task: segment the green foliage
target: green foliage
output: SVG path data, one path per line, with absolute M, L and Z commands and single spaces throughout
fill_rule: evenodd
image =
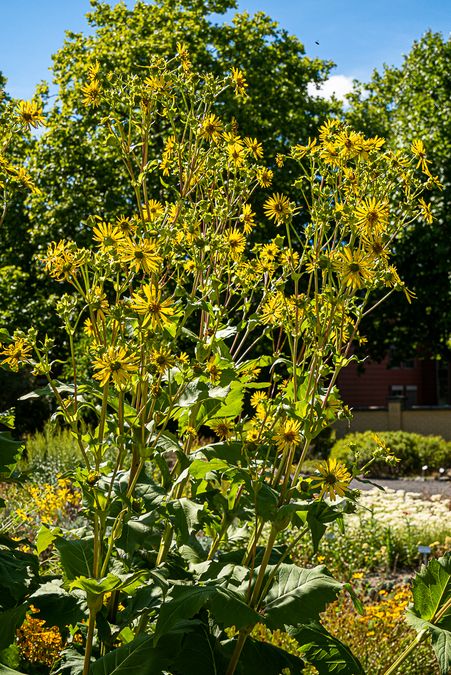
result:
M 438 660 L 441 674 L 446 675 L 451 667 L 451 553 L 448 553 L 445 557 L 430 561 L 428 565 L 422 568 L 415 578 L 413 584 L 413 606 L 408 610 L 407 617 L 408 622 L 418 631 L 419 635 L 430 633 L 432 644 Z
M 46 422 L 42 432 L 36 432 L 25 439 L 25 449 L 24 458 L 20 465 L 21 470 L 31 475 L 36 480 L 43 482 L 54 482 L 57 476 L 72 468 L 83 459 L 77 440 L 69 428 L 62 428 L 50 422 Z
M 368 475 L 374 477 L 385 477 L 421 475 L 423 465 L 428 466 L 428 471 L 438 471 L 441 466 L 445 468 L 451 466 L 451 444 L 439 436 L 423 436 L 419 434 L 401 431 L 387 431 L 383 432 L 377 432 L 377 436 L 384 441 L 389 449 L 400 461 L 389 465 L 382 459 L 376 459 L 368 469 Z M 357 466 L 362 467 L 372 460 L 378 448 L 378 443 L 373 431 L 351 433 L 343 438 L 336 441 L 331 450 L 331 457 L 344 462 L 349 466 L 353 466 L 357 457 Z
M 377 134 L 387 139 L 387 143 L 394 148 L 408 148 L 415 138 L 423 140 L 430 160 L 430 171 L 444 187 L 442 192 L 437 191 L 431 183 L 430 199 L 434 223 L 425 226 L 424 221 L 410 224 L 397 245 L 396 260 L 403 279 L 418 298 L 410 304 L 404 303 L 395 295 L 365 319 L 363 329 L 370 339 L 364 349 L 376 358 L 381 358 L 391 349 L 399 359 L 418 355 L 428 357 L 437 354 L 449 358 L 450 316 L 447 308 L 451 306 L 451 286 L 449 274 L 451 263 L 449 203 L 451 195 L 450 84 L 448 69 L 451 53 L 451 41 L 444 35 L 427 31 L 412 47 L 400 67 L 385 67 L 382 72 L 375 71 L 369 83 L 359 85 L 355 93 L 349 97 L 351 105 L 347 117 L 354 126 L 368 133 Z

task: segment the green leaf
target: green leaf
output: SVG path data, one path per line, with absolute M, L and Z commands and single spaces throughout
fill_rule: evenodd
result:
M 412 584 L 413 604 L 413 611 L 415 615 L 427 621 L 433 621 L 437 613 L 443 606 L 451 596 L 451 553 L 446 556 L 438 559 L 432 559 L 427 566 L 422 568 L 415 576 Z
M 38 583 L 38 571 L 39 565 L 37 557 L 31 554 L 16 550 L 12 550 L 5 547 L 0 547 L 0 608 L 5 609 L 13 608 L 32 592 L 36 587 Z
M 8 609 L 4 611 L 0 611 L 0 649 L 5 649 L 15 641 L 16 631 L 22 624 L 26 614 L 28 606 L 26 602 L 16 607 Z
M 432 559 L 426 567 L 422 567 L 413 580 L 412 592 L 413 596 L 413 603 L 407 611 L 406 619 L 408 623 L 414 627 L 417 632 L 427 630 L 431 636 L 433 647 L 439 663 L 441 674 L 446 675 L 451 668 L 451 552 L 439 559 Z
M 77 577 L 92 577 L 94 537 L 90 536 L 77 540 L 69 540 L 59 536 L 55 540 L 55 545 L 60 555 L 61 564 L 65 575 L 68 580 L 73 580 Z
M 198 504 L 187 498 L 182 498 L 170 501 L 167 506 L 168 512 L 172 515 L 178 534 L 178 539 L 179 543 L 183 544 L 187 543 L 192 533 L 200 527 L 201 521 L 201 514 L 204 514 L 203 506 Z
M 290 654 L 284 650 L 275 646 L 259 641 L 249 637 L 246 641 L 240 657 L 236 671 L 237 675 L 279 675 L 286 667 L 292 675 L 302 675 L 304 667 L 304 662 L 297 656 Z M 223 643 L 223 648 L 226 655 L 230 658 L 236 645 L 236 638 Z
M 325 608 L 328 603 L 333 601 L 342 588 L 342 584 L 334 579 L 323 565 L 309 569 L 300 568 L 293 564 L 282 564 L 277 572 L 273 583 L 266 597 L 263 608 L 268 626 L 272 628 L 280 628 L 287 625 L 296 626 L 318 619 L 320 614 Z
M 212 585 L 206 586 L 174 586 L 170 592 L 170 597 L 166 599 L 160 610 L 155 631 L 155 641 L 157 642 L 162 635 L 169 632 L 180 620 L 192 618 L 201 608 L 205 606 L 212 596 L 216 593 L 216 589 Z
M 9 432 L 0 432 L 0 477 L 4 476 L 7 477 L 11 476 L 17 463 L 21 458 L 24 447 L 23 443 L 14 439 Z
M 56 626 L 61 629 L 65 629 L 67 625 L 74 624 L 86 617 L 86 605 L 83 599 L 76 594 L 67 592 L 62 586 L 62 580 L 53 580 L 45 583 L 36 590 L 29 598 L 29 602 L 39 610 L 39 614 L 37 618 L 45 620 L 47 626 Z
M 239 629 L 258 623 L 261 619 L 260 615 L 245 603 L 240 595 L 229 588 L 217 587 L 216 592 L 208 601 L 207 606 L 218 623 L 226 627 L 234 626 Z
M 2 664 L 0 664 L 0 675 L 25 675 L 25 674 Z
M 345 675 L 365 675 L 362 665 L 345 644 L 333 636 L 318 622 L 312 622 L 289 634 L 300 644 L 302 654 L 310 664 L 314 665 L 318 671 L 319 675 L 330 675 L 330 673 Z
M 191 464 L 189 468 L 189 472 L 194 478 L 199 479 L 204 479 L 210 472 L 217 471 L 224 471 L 230 468 L 230 466 L 227 461 L 218 458 L 214 458 L 208 461 L 198 460 L 194 460 Z
M 50 529 L 42 524 L 37 533 L 35 545 L 38 556 L 52 544 L 55 539 L 59 536 L 61 532 L 59 528 Z
M 90 675 L 159 675 L 168 663 L 168 658 L 159 650 L 153 646 L 153 639 L 148 636 L 139 636 L 131 642 L 124 646 L 114 650 L 102 657 L 97 659 L 91 666 Z

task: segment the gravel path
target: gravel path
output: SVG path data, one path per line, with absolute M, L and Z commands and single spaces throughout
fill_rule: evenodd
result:
M 372 481 L 378 485 L 395 490 L 404 490 L 407 492 L 417 492 L 423 494 L 426 498 L 436 494 L 442 494 L 444 497 L 451 498 L 451 481 L 428 480 L 416 479 L 372 479 Z M 350 487 L 362 490 L 372 489 L 373 485 L 363 483 L 353 480 Z

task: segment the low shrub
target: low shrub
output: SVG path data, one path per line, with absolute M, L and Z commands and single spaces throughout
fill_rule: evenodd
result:
M 50 422 L 46 422 L 42 431 L 26 437 L 24 457 L 19 468 L 26 473 L 32 474 L 33 481 L 54 483 L 57 476 L 73 468 L 76 463 L 82 460 L 81 452 L 77 440 L 69 429 L 56 426 Z
M 423 466 L 427 465 L 429 471 L 437 471 L 442 467 L 448 469 L 451 465 L 451 443 L 446 441 L 441 436 L 428 436 L 402 431 L 377 432 L 377 435 L 400 461 L 389 465 L 382 460 L 376 460 L 369 468 L 369 475 L 373 477 L 393 477 L 420 474 Z M 362 467 L 370 461 L 378 447 L 378 442 L 374 432 L 368 431 L 361 433 L 353 433 L 335 442 L 331 450 L 331 457 L 335 458 L 350 466 L 357 462 L 358 468 Z

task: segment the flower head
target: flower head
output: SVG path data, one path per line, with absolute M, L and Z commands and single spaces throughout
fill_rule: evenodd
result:
M 317 469 L 320 475 L 312 480 L 312 486 L 320 488 L 320 500 L 324 495 L 328 495 L 331 500 L 335 502 L 337 495 L 343 497 L 349 487 L 352 477 L 343 463 L 333 458 L 317 463 Z
M 141 288 L 141 292 L 135 293 L 133 297 L 132 309 L 139 314 L 144 316 L 143 327 L 151 326 L 152 329 L 161 328 L 170 323 L 171 317 L 174 313 L 171 300 L 162 300 L 161 295 L 161 291 L 155 288 L 151 283 Z
M 292 213 L 292 207 L 288 197 L 282 194 L 274 193 L 271 197 L 266 200 L 264 204 L 264 212 L 267 217 L 279 224 L 285 222 Z
M 20 101 L 18 104 L 18 116 L 21 123 L 29 129 L 30 127 L 37 128 L 45 124 L 45 119 L 42 113 L 42 107 L 32 101 Z
M 292 449 L 301 443 L 300 422 L 292 419 L 286 419 L 279 427 L 275 439 L 279 451 L 282 452 Z
M 119 346 L 109 346 L 103 354 L 95 359 L 93 363 L 93 367 L 97 372 L 92 376 L 99 381 L 102 386 L 111 381 L 119 388 L 125 386 L 130 379 L 133 373 L 137 371 L 136 357 L 129 354 L 126 348 Z

